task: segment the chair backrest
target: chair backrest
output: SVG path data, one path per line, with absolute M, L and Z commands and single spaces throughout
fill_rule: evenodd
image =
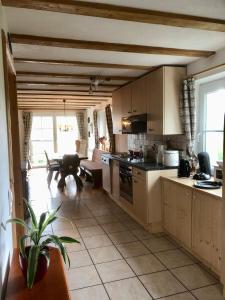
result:
M 87 141 L 84 139 L 83 138 L 80 142 L 80 150 L 81 151 L 77 152 L 85 156 L 87 155 Z
M 44 151 L 46 158 L 47 164 L 49 167 L 50 163 L 49 158 L 47 153 L 45 149 Z
M 80 149 L 81 141 L 79 140 L 75 140 L 76 150 L 76 152 L 80 153 Z
M 63 171 L 68 174 L 70 173 L 71 175 L 73 172 L 77 172 L 77 170 L 80 164 L 80 160 L 78 155 L 76 154 L 74 155 L 65 155 L 63 156 L 62 165 Z

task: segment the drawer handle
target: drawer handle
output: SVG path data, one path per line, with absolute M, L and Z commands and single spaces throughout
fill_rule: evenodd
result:
M 133 112 L 137 112 L 137 110 L 133 110 Z
M 128 111 L 129 114 L 133 112 L 129 111 Z

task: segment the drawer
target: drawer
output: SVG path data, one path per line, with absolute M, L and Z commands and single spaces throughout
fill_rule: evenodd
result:
M 139 168 L 135 168 L 133 167 L 132 173 L 134 177 L 141 178 L 139 179 L 146 180 L 146 171 L 138 169 Z

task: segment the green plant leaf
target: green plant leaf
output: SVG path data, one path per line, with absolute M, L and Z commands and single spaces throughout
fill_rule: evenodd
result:
M 61 236 L 63 237 L 59 237 L 60 241 L 63 243 L 81 243 L 79 241 L 73 238 L 65 236 Z
M 30 249 L 28 259 L 27 277 L 27 287 L 31 289 L 34 283 L 35 278 L 37 270 L 38 260 L 40 252 L 40 247 L 36 245 L 32 245 Z
M 6 222 L 6 224 L 11 223 L 15 223 L 20 225 L 27 229 L 29 231 L 31 230 L 29 226 L 26 224 L 24 220 L 17 218 L 11 218 L 13 219 L 8 219 Z
M 46 218 L 47 214 L 46 212 L 44 213 L 42 213 L 40 217 L 38 226 L 39 230 L 40 232 L 42 228 Z
M 47 265 L 49 268 L 50 260 L 49 251 L 46 249 L 42 249 L 40 252 L 40 254 L 44 255 L 46 257 L 47 261 Z
M 63 259 L 66 264 L 66 250 L 61 241 L 60 242 L 60 238 L 55 235 L 50 235 L 50 239 L 51 237 L 54 244 L 55 242 L 56 247 L 57 245 L 59 249 L 63 258 Z
M 25 258 L 26 257 L 25 248 L 25 240 L 30 237 L 27 235 L 25 235 L 21 237 L 19 241 L 19 246 L 21 255 Z
M 33 227 L 36 228 L 38 227 L 37 223 L 37 219 L 33 210 L 31 206 L 27 200 L 25 198 L 24 201 L 28 209 L 31 219 Z
M 51 243 L 53 243 L 53 242 L 52 238 L 48 238 L 42 242 L 40 246 L 41 246 L 42 249 L 46 246 Z

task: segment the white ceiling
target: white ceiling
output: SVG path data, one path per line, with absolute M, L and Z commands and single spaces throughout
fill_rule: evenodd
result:
M 193 29 L 116 20 L 52 12 L 8 7 L 5 7 L 9 31 L 12 33 L 45 36 L 52 37 L 116 43 L 135 44 L 164 47 L 217 51 L 225 46 L 225 33 Z M 64 60 L 118 64 L 138 65 L 145 66 L 154 66 L 166 64 L 188 64 L 197 60 L 197 57 L 174 56 L 115 52 L 94 50 L 72 49 L 53 47 L 13 44 L 13 53 L 15 57 L 24 58 Z M 127 6 L 131 7 L 151 9 L 161 11 L 187 14 L 206 17 L 221 19 L 225 20 L 225 0 L 172 0 L 168 1 L 162 0 L 95 0 L 95 2 Z M 138 77 L 146 73 L 146 70 L 121 69 L 109 68 L 100 68 L 39 64 L 16 63 L 16 70 L 22 71 L 77 74 L 93 75 L 130 76 Z M 19 80 L 35 81 L 80 82 L 88 82 L 88 80 L 68 79 L 38 77 L 21 77 L 20 75 Z M 112 84 L 124 84 L 126 81 L 111 81 Z M 82 87 L 72 89 L 87 90 L 89 88 Z M 29 87 L 21 84 L 17 87 Z M 46 89 L 54 89 L 52 87 L 46 87 Z M 53 87 L 57 89 L 62 89 L 62 87 Z M 66 90 L 72 87 L 63 87 Z M 35 88 L 30 85 L 29 88 Z M 104 90 L 108 89 L 103 87 Z

